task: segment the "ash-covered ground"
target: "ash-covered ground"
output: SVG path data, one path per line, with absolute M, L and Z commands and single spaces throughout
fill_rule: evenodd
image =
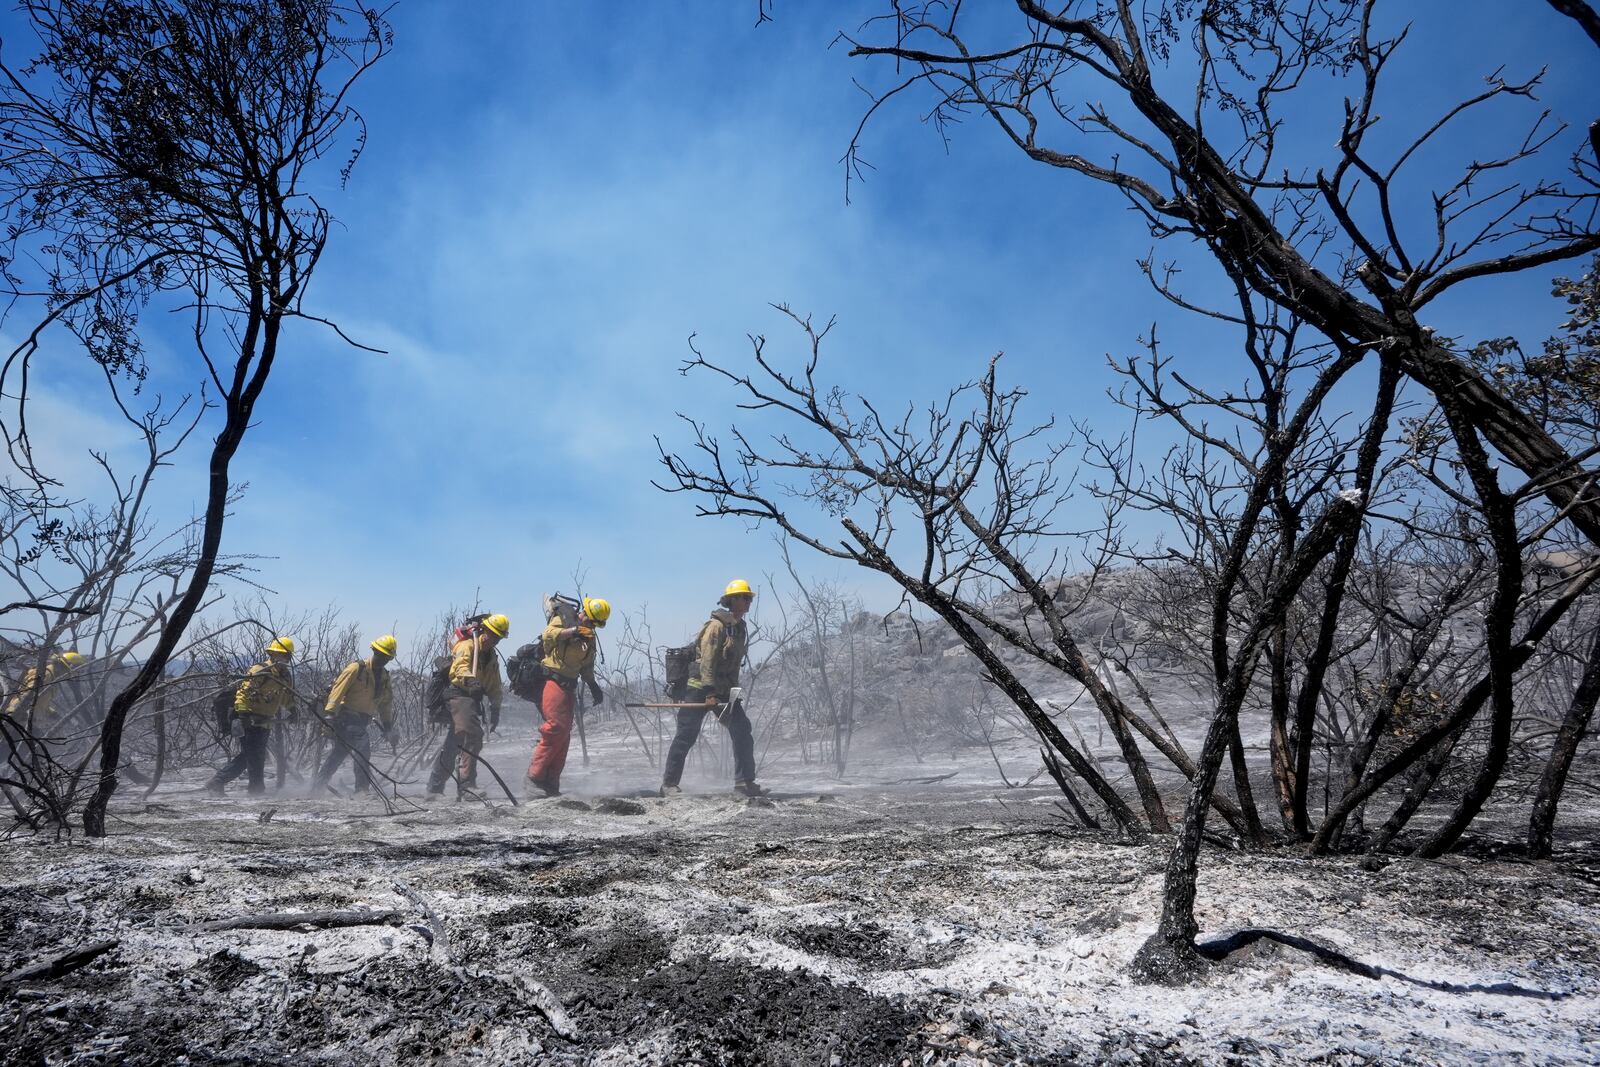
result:
M 1245 927 L 1276 927 L 1413 978 L 1467 985 L 1505 982 L 1562 998 L 1440 991 L 1395 978 L 1363 979 L 1270 943 L 1237 953 L 1190 988 L 1134 985 L 1126 965 L 1155 923 L 1168 841 L 1134 847 L 1059 819 L 1052 788 L 1003 789 L 986 752 L 913 766 L 858 761 L 843 783 L 797 767 L 768 772 L 773 798 L 746 803 L 703 774 L 681 798 L 646 796 L 656 779 L 635 742 L 593 739 L 588 770 L 574 757 L 561 800 L 419 803 L 417 782 L 394 814 L 375 798 L 205 796 L 198 772 L 162 788 L 148 805 L 123 797 L 106 841 L 14 837 L 0 847 L 0 970 L 8 971 L 84 943 L 116 939 L 116 947 L 70 975 L 0 989 L 0 1042 L 7 1064 L 407 1063 L 762 1064 L 1600 1063 L 1600 833 L 1567 831 L 1555 862 L 1533 864 L 1459 854 L 1439 863 L 1402 859 L 1370 872 L 1352 858 L 1308 863 L 1292 852 L 1206 854 L 1199 910 L 1206 937 Z M 205 931 L 199 924 L 243 914 L 397 910 L 371 924 L 330 929 Z M 519 793 L 529 741 L 499 741 L 488 753 Z M 938 784 L 890 783 L 955 772 Z

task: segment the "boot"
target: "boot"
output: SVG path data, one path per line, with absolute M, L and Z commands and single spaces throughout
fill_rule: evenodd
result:
M 205 784 L 204 788 L 207 792 L 217 796 L 221 796 L 225 794 L 226 784 L 220 777 L 214 777 Z
M 550 786 L 529 775 L 524 779 L 530 790 L 529 796 L 532 796 L 532 791 L 536 791 L 545 798 L 555 797 L 561 795 L 559 788 Z
M 664 798 L 670 797 L 683 794 L 680 786 L 671 784 L 663 784 L 660 788 L 659 795 Z
M 736 782 L 734 786 L 735 793 L 747 797 L 760 797 L 768 794 L 769 790 L 761 786 L 754 782 Z

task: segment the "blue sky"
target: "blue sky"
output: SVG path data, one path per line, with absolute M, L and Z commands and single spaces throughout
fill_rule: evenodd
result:
M 348 187 L 318 190 L 341 222 L 314 280 L 308 306 L 387 355 L 352 350 L 316 326 L 296 325 L 233 471 L 250 488 L 226 531 L 227 551 L 266 555 L 259 578 L 293 609 L 336 603 L 368 628 L 412 634 L 446 604 L 480 603 L 512 616 L 516 639 L 530 635 L 540 592 L 563 587 L 581 560 L 591 591 L 627 612 L 647 604 L 660 642 L 690 628 L 731 576 L 756 581 L 779 564 L 765 533 L 694 516 L 690 500 L 657 492 L 656 434 L 681 444 L 675 410 L 725 424 L 734 418 L 727 392 L 676 372 L 692 333 L 710 355 L 744 357 L 747 331 L 768 333 L 777 352 L 799 353 L 769 301 L 839 320 L 822 372 L 889 405 L 938 396 L 1004 350 L 1004 375 L 1033 389 L 1030 411 L 1117 427 L 1105 354 L 1128 355 L 1154 318 L 1192 366 L 1229 367 L 1226 339 L 1169 310 L 1148 292 L 1133 263 L 1151 244 L 1142 224 L 1108 191 L 1027 161 L 980 120 L 958 129 L 949 151 L 919 118 L 925 99 L 887 110 L 868 131 L 865 154 L 876 168 L 846 204 L 840 158 L 865 102 L 852 77 L 878 83 L 890 73 L 828 46 L 837 32 L 884 5 L 779 3 L 776 23 L 754 28 L 754 3 L 652 3 L 617 7 L 553 2 L 410 3 L 393 8 L 396 48 L 356 92 L 371 138 Z M 1474 90 L 1493 67 L 1551 68 L 1545 104 L 1580 128 L 1594 117 L 1600 54 L 1546 5 L 1479 2 L 1390 4 L 1420 20 L 1393 84 L 1394 127 Z M 121 435 L 77 352 L 49 351 L 39 365 L 52 454 L 79 484 L 93 484 L 82 443 Z M 1558 320 L 1547 290 L 1551 270 L 1434 309 L 1445 334 L 1541 336 Z M 201 506 L 203 439 L 164 480 L 161 506 L 174 517 Z M 179 335 L 153 334 L 155 381 L 170 391 L 194 375 Z M 856 586 L 880 610 L 896 598 L 868 575 L 810 559 L 806 569 Z M 1494 132 L 1491 118 L 1451 140 L 1439 163 Z M 0 25 L 14 62 L 17 20 L 8 14 Z

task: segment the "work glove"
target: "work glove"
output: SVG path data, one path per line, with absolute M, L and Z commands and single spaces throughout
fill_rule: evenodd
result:
M 581 625 L 574 628 L 579 636 L 586 639 L 593 639 L 595 635 L 594 629 L 590 627 Z
M 489 715 L 488 719 L 490 732 L 497 732 L 500 719 L 501 707 L 497 704 L 491 704 L 489 708 Z
M 397 748 L 400 740 L 398 729 L 392 726 L 383 731 L 383 738 L 388 743 L 391 748 Z
M 705 698 L 704 703 L 709 707 L 713 707 L 719 703 L 720 703 L 714 694 L 708 693 Z
M 590 681 L 588 684 L 593 704 L 597 706 L 603 702 L 604 698 L 604 692 L 597 683 Z
M 234 738 L 241 739 L 244 737 L 245 727 L 242 716 L 235 715 L 231 721 L 230 736 Z
M 459 683 L 459 688 L 470 697 L 475 699 L 479 697 L 483 694 L 483 684 L 478 678 L 468 678 Z

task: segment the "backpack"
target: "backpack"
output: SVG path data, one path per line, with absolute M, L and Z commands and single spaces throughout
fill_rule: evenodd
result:
M 667 700 L 674 702 L 687 702 L 690 698 L 688 680 L 693 676 L 698 664 L 700 641 L 711 621 L 709 619 L 700 629 L 691 643 L 682 646 L 668 647 L 664 651 L 665 682 Z
M 487 612 L 467 617 L 461 625 L 456 627 L 453 632 L 453 643 L 474 638 L 481 632 L 481 622 L 488 617 Z
M 443 655 L 433 658 L 433 670 L 429 673 L 423 696 L 423 704 L 427 722 L 447 725 L 452 722 L 448 707 L 449 672 L 452 660 L 452 655 Z M 475 639 L 481 631 L 481 622 L 488 617 L 487 612 L 466 617 L 463 623 L 453 629 L 450 643 L 452 647 L 461 641 Z
M 307 705 L 312 721 L 321 721 L 331 714 L 328 710 L 328 705 L 331 699 L 334 683 L 330 681 L 327 685 L 323 686 L 319 695 L 314 703 Z
M 536 705 L 540 704 L 544 683 L 550 675 L 542 663 L 546 654 L 542 635 L 533 642 L 522 645 L 506 662 L 508 685 L 513 694 Z M 581 605 L 577 599 L 558 593 L 550 593 L 543 596 L 543 608 L 546 619 L 553 622 L 558 616 L 563 627 L 576 626 Z
M 712 618 L 702 625 L 693 642 L 682 646 L 665 648 L 664 653 L 665 679 L 667 700 L 674 702 L 686 702 L 690 701 L 689 681 L 697 668 L 699 656 L 699 644 L 712 620 L 721 621 L 726 627 L 733 619 L 726 611 L 719 610 L 712 613 Z
M 687 702 L 689 698 L 688 681 L 696 666 L 698 658 L 698 642 L 678 647 L 669 647 L 664 650 L 666 694 L 667 699 L 672 702 Z
M 548 676 L 542 661 L 545 655 L 542 638 L 522 646 L 506 662 L 508 684 L 513 694 L 522 699 L 536 704 L 540 702 L 544 683 Z
M 439 656 L 433 660 L 433 669 L 429 675 L 424 692 L 423 702 L 427 720 L 431 723 L 447 723 L 451 721 L 447 706 L 447 691 L 449 687 L 449 671 L 452 660 L 450 656 Z
M 211 705 L 218 737 L 225 739 L 231 735 L 236 696 L 243 683 L 241 679 L 226 685 L 214 695 Z
M 581 605 L 577 599 L 558 593 L 549 593 L 543 599 L 543 605 L 546 621 L 552 620 L 559 614 L 563 628 L 576 626 Z

